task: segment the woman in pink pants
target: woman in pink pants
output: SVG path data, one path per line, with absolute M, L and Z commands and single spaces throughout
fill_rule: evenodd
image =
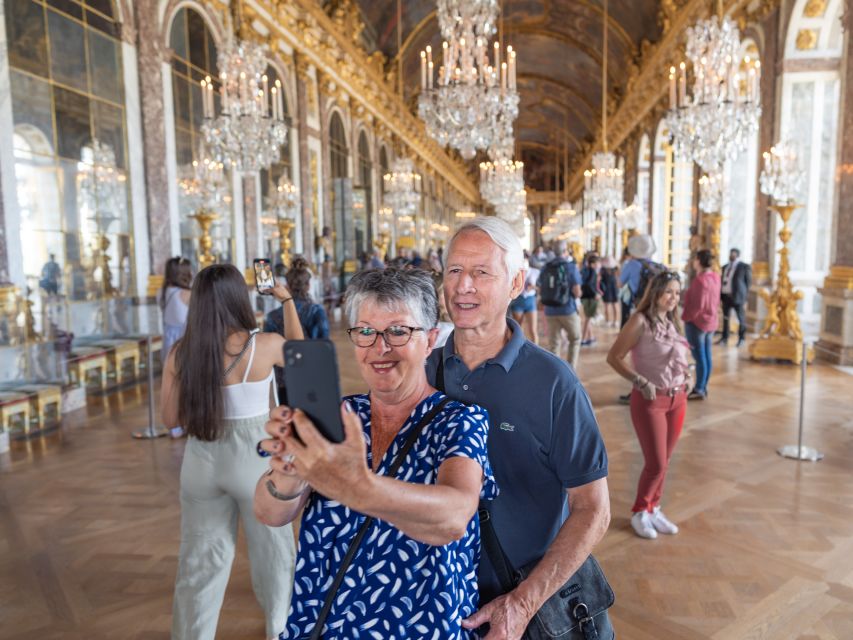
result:
M 640 476 L 631 522 L 633 528 L 640 537 L 654 539 L 659 533 L 674 534 L 679 530 L 661 511 L 660 504 L 668 464 L 682 429 L 685 413 L 690 372 L 688 358 L 689 346 L 682 333 L 677 311 L 681 288 L 678 273 L 664 271 L 653 278 L 636 310 L 622 330 L 608 353 L 607 361 L 620 375 L 634 383 L 630 401 L 632 421 L 646 462 Z M 631 363 L 625 361 L 629 352 Z

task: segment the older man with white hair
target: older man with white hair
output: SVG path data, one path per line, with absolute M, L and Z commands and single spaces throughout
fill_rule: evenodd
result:
M 494 217 L 478 217 L 459 228 L 451 240 L 444 273 L 444 297 L 455 328 L 444 347 L 433 351 L 426 366 L 430 382 L 453 398 L 487 408 L 490 419 L 488 450 L 501 495 L 489 504 L 480 503 L 484 544 L 479 574 L 480 610 L 464 622 L 466 629 L 489 625 L 488 640 L 519 639 L 545 602 L 563 589 L 606 532 L 610 517 L 607 483 L 607 455 L 589 398 L 569 363 L 526 340 L 520 326 L 506 314 L 510 301 L 521 292 L 524 279 L 522 250 L 518 239 L 506 222 Z M 606 612 L 594 618 L 599 637 L 609 639 L 613 634 Z M 530 570 L 526 579 L 516 585 L 507 585 L 507 568 Z M 495 545 L 486 540 L 492 530 L 504 557 L 496 557 Z

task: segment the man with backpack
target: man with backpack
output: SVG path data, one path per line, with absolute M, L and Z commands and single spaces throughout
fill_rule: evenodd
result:
M 621 287 L 620 296 L 622 311 L 621 324 L 622 328 L 627 322 L 633 309 L 642 298 L 647 284 L 657 274 L 665 270 L 663 265 L 650 261 L 651 256 L 656 252 L 656 246 L 652 237 L 647 234 L 639 234 L 630 238 L 628 242 L 628 249 L 629 259 L 623 263 L 619 279 Z
M 543 267 L 538 282 L 540 293 L 540 300 L 543 305 L 546 319 L 550 351 L 559 357 L 563 357 L 561 345 L 563 330 L 567 334 L 568 342 L 567 359 L 574 369 L 578 360 L 581 338 L 581 324 L 576 301 L 581 296 L 581 278 L 576 264 L 570 256 L 567 241 L 559 241 L 557 248 L 557 256 Z

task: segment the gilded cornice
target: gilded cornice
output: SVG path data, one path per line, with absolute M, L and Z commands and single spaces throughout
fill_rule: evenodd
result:
M 632 67 L 627 84 L 624 98 L 609 118 L 608 125 L 608 146 L 613 149 L 619 148 L 632 132 L 666 97 L 668 86 L 668 69 L 683 59 L 685 30 L 698 20 L 708 15 L 711 5 L 707 0 L 689 0 L 679 9 L 672 0 L 662 3 L 661 20 L 665 30 L 660 41 L 654 44 L 644 43 L 641 53 L 641 65 Z M 747 24 L 762 21 L 780 4 L 779 0 L 739 0 L 724 0 L 725 12 L 735 18 L 741 27 Z M 604 146 L 600 130 L 593 144 L 585 145 L 576 159 L 568 185 L 568 192 L 574 200 L 583 190 L 583 171 L 591 165 L 592 154 Z
M 340 87 L 338 96 L 345 94 L 354 102 L 361 103 L 377 120 L 385 123 L 390 131 L 417 156 L 432 168 L 474 205 L 480 202 L 479 190 L 469 176 L 467 167 L 446 153 L 437 143 L 427 136 L 423 123 L 410 112 L 386 80 L 375 56 L 370 56 L 353 40 L 352 35 L 344 33 L 339 23 L 346 25 L 348 21 L 334 20 L 327 15 L 315 0 L 295 0 L 288 2 L 277 0 L 253 0 L 256 7 L 255 17 L 286 40 L 300 55 L 300 59 L 310 60 L 324 76 Z

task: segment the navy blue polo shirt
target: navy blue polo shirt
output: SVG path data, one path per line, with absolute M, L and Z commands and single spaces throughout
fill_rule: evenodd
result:
M 606 477 L 608 464 L 606 451 L 588 395 L 568 363 L 526 340 L 519 325 L 509 317 L 507 321 L 512 333 L 510 340 L 496 356 L 471 371 L 455 353 L 453 332 L 443 347 L 434 350 L 427 361 L 427 376 L 434 385 L 439 358 L 443 358 L 445 391 L 451 398 L 484 407 L 489 413 L 488 453 L 500 493 L 497 498 L 482 505 L 489 509 L 498 538 L 513 567 L 517 568 L 542 558 L 558 533 L 569 512 L 566 490 Z M 479 582 L 481 605 L 503 593 L 498 580 L 484 549 L 481 555 Z

